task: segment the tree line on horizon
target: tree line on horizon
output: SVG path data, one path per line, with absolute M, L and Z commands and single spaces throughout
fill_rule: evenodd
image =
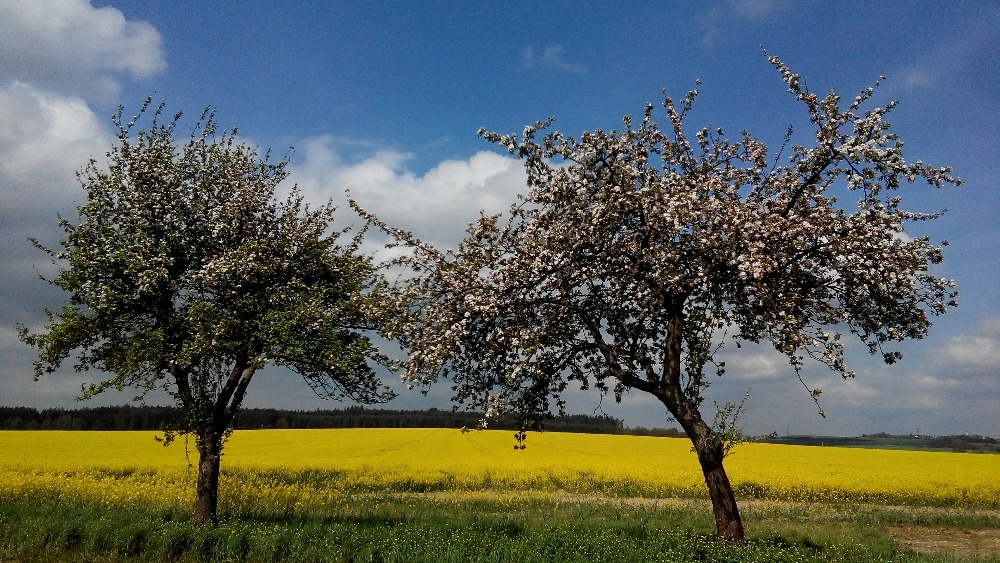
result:
M 243 408 L 233 424 L 235 430 L 274 429 L 401 428 L 476 428 L 484 415 L 478 412 L 441 410 L 434 408 L 419 410 L 374 409 L 357 406 L 342 409 L 290 410 L 267 408 Z M 78 409 L 15 407 L 0 407 L 0 429 L 5 430 L 162 431 L 168 429 L 181 413 L 178 407 L 121 405 Z M 608 415 L 592 415 L 574 414 L 554 417 L 532 427 L 533 430 L 601 434 L 621 434 L 672 437 L 680 437 L 679 431 L 674 428 L 626 427 L 622 420 Z M 490 422 L 490 429 L 519 430 L 523 427 L 517 417 L 509 415 Z
M 904 448 L 938 450 L 949 450 L 959 453 L 1000 453 L 1000 440 L 987 436 L 975 434 L 934 435 L 914 434 L 892 434 L 881 432 L 852 437 L 811 436 L 807 435 L 775 436 L 765 440 L 770 443 L 793 445 L 845 447 L 886 448 Z

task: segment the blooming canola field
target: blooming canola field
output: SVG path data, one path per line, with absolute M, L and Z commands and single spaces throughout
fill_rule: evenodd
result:
M 559 433 L 529 433 L 526 450 L 515 449 L 513 432 L 439 429 L 341 429 L 333 430 L 263 430 L 234 432 L 223 453 L 220 509 L 240 512 L 325 510 L 344 506 L 354 494 L 443 492 L 470 496 L 575 494 L 619 498 L 703 498 L 706 494 L 697 461 L 686 439 Z M 739 498 L 784 501 L 865 503 L 893 505 L 1000 508 L 1000 455 L 760 444 L 742 444 L 727 459 L 726 466 Z M 94 502 L 116 507 L 137 503 L 188 507 L 194 495 L 196 453 L 192 441 L 186 449 L 182 438 L 167 448 L 155 440 L 153 432 L 0 431 L 0 500 L 54 499 L 70 502 Z

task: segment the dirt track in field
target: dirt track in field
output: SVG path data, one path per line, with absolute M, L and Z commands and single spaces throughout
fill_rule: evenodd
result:
M 890 527 L 887 531 L 901 546 L 919 553 L 949 555 L 964 558 L 978 558 L 995 557 L 1000 555 L 1000 529 L 967 529 L 915 526 Z

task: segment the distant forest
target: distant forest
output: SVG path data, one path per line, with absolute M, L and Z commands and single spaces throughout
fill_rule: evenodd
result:
M 236 429 L 399 428 L 476 428 L 483 413 L 432 409 L 424 410 L 400 410 L 372 409 L 359 406 L 332 410 L 297 411 L 259 408 L 242 409 L 234 423 Z M 53 408 L 40 410 L 26 407 L 0 407 L 0 430 L 165 430 L 178 418 L 180 411 L 174 407 L 142 406 L 123 405 L 119 406 L 78 409 Z M 540 430 L 603 434 L 623 434 L 680 437 L 677 429 L 626 428 L 622 420 L 609 416 L 568 415 L 542 420 Z M 519 430 L 522 422 L 515 417 L 504 417 L 490 422 L 489 427 L 494 429 Z
M 956 452 L 1000 453 L 1000 440 L 986 436 L 965 434 L 959 435 L 932 436 L 928 435 L 895 435 L 884 433 L 864 434 L 859 437 L 788 436 L 774 437 L 764 440 L 770 443 L 798 445 L 856 447 L 894 449 L 949 450 Z

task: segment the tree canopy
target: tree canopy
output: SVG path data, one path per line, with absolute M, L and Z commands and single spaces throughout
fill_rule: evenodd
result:
M 551 120 L 526 127 L 520 136 L 480 131 L 481 136 L 524 161 L 529 191 L 505 215 L 481 216 L 456 250 L 443 252 L 366 214 L 411 251 L 397 262 L 414 270 L 413 278 L 398 289 L 392 330 L 409 349 L 403 376 L 415 385 L 428 385 L 445 376 L 454 380 L 455 399 L 495 414 L 514 411 L 536 416 L 562 409 L 562 394 L 570 384 L 616 395 L 635 389 L 659 399 L 692 440 L 708 484 L 720 535 L 738 541 L 744 532 L 724 467 L 725 437 L 706 423 L 701 411 L 708 373 L 722 374 L 727 366 L 716 360 L 722 347 L 766 341 L 786 357 L 796 374 L 810 358 L 846 377 L 854 377 L 845 361 L 844 334 L 852 335 L 890 364 L 901 356 L 890 343 L 924 336 L 930 319 L 955 305 L 954 283 L 929 271 L 942 260 L 942 247 L 904 231 L 909 224 L 937 216 L 904 210 L 898 191 L 919 178 L 933 186 L 959 183 L 950 170 L 903 160 L 903 145 L 885 119 L 895 102 L 865 110 L 875 90 L 871 87 L 846 103 L 834 92 L 818 97 L 778 57 L 769 57 L 793 96 L 803 104 L 816 133 L 808 146 L 790 144 L 791 129 L 777 152 L 746 132 L 731 139 L 720 129 L 686 130 L 684 121 L 698 93 L 695 89 L 678 102 L 664 96 L 666 128 L 658 126 L 650 103 L 638 122 L 626 116 L 622 131 L 597 130 L 574 137 L 550 129 Z
M 174 430 L 195 435 L 200 453 L 199 492 L 196 519 L 214 521 L 219 457 L 223 441 L 256 373 L 269 364 L 293 369 L 321 396 L 370 403 L 387 401 L 393 394 L 382 384 L 374 367 L 387 361 L 368 338 L 379 330 L 384 317 L 378 299 L 383 282 L 359 251 L 360 236 L 342 238 L 349 233 L 332 229 L 333 203 L 313 208 L 306 204 L 295 187 L 285 199 L 278 198 L 278 184 L 287 177 L 286 160 L 274 163 L 237 140 L 237 130 L 219 132 L 212 113 L 206 110 L 183 143 L 176 140 L 182 114 L 164 120 L 163 105 L 150 110 L 149 99 L 135 118 L 124 123 L 121 109 L 113 118 L 118 140 L 107 154 L 107 166 L 92 161 L 78 176 L 86 196 L 75 221 L 59 220 L 64 235 L 56 250 L 35 242 L 61 269 L 49 282 L 69 294 L 69 301 L 56 312 L 48 311 L 44 329 L 35 333 L 22 326 L 21 339 L 39 350 L 35 378 L 56 371 L 74 352 L 76 370 L 99 369 L 105 378 L 82 389 L 84 399 L 110 389 L 136 388 L 139 398 L 160 387 L 174 397 L 185 415 Z

